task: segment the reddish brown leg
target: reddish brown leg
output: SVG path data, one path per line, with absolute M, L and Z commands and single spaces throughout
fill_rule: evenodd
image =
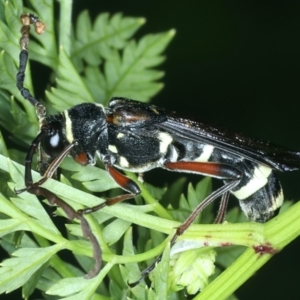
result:
M 37 182 L 33 183 L 31 171 L 32 158 L 41 140 L 46 133 L 47 132 L 42 130 L 40 133 L 32 143 L 27 154 L 25 162 L 25 182 L 26 188 L 16 191 L 17 194 L 26 191 L 37 196 L 44 196 L 48 200 L 51 205 L 56 205 L 62 209 L 65 213 L 69 220 L 73 220 L 75 218 L 80 220 L 83 236 L 89 239 L 92 245 L 93 251 L 93 256 L 95 260 L 95 265 L 93 269 L 87 274 L 85 276 L 87 279 L 95 277 L 100 271 L 102 266 L 102 252 L 99 244 L 90 227 L 88 223 L 82 214 L 73 209 L 70 205 L 65 202 L 60 198 L 50 191 L 40 186 L 42 184 L 53 175 L 56 170 L 61 162 L 68 154 L 71 150 L 76 144 L 75 142 L 64 149 L 61 154 L 54 159 L 49 166 L 45 173 L 44 177 Z
M 99 210 L 106 206 L 110 206 L 120 202 L 126 200 L 133 198 L 137 195 L 141 193 L 141 191 L 137 184 L 132 180 L 114 168 L 112 165 L 106 164 L 106 169 L 110 175 L 119 186 L 126 191 L 130 193 L 121 195 L 111 198 L 108 199 L 104 202 L 100 204 L 93 207 L 77 211 L 80 213 L 83 214 L 88 214 Z
M 228 202 L 230 194 L 231 193 L 227 192 L 223 194 L 222 197 L 219 208 L 217 216 L 215 220 L 216 225 L 217 224 L 220 224 L 224 222 L 227 209 Z
M 206 175 L 211 177 L 215 177 L 226 180 L 232 180 L 227 183 L 212 193 L 199 204 L 182 225 L 177 228 L 175 233 L 170 242 L 171 246 L 174 245 L 178 237 L 184 233 L 189 227 L 200 213 L 211 203 L 219 197 L 228 194 L 240 181 L 241 173 L 236 169 L 228 165 L 217 163 L 186 162 L 174 162 L 176 163 L 167 162 L 164 167 L 169 170 L 193 173 L 197 173 L 202 175 Z M 154 262 L 141 272 L 141 277 L 137 281 L 132 283 L 128 283 L 129 287 L 133 287 L 138 284 L 155 268 L 156 264 L 160 262 L 162 258 L 162 254 L 156 258 Z M 223 196 L 221 201 L 222 205 L 221 213 L 219 212 L 217 219 L 221 220 L 224 217 L 225 213 L 224 209 L 226 208 L 228 199 L 227 196 Z
M 80 222 L 83 236 L 89 239 L 92 245 L 93 251 L 93 256 L 95 260 L 95 264 L 93 269 L 88 272 L 89 273 L 84 276 L 86 279 L 90 279 L 96 276 L 100 271 L 102 267 L 102 251 L 98 242 L 95 236 L 92 232 L 90 226 L 84 217 L 70 206 L 70 205 L 65 202 L 50 191 L 42 187 L 33 185 L 33 186 L 28 188 L 28 192 L 37 196 L 44 196 L 48 200 L 51 205 L 56 205 L 61 208 L 62 208 L 66 215 L 69 220 L 78 219 Z

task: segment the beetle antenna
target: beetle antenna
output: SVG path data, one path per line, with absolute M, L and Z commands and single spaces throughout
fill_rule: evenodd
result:
M 20 19 L 23 25 L 21 31 L 22 36 L 20 39 L 20 47 L 21 49 L 19 57 L 19 65 L 18 72 L 16 78 L 16 84 L 22 96 L 27 100 L 34 106 L 36 107 L 36 112 L 39 119 L 43 118 L 46 114 L 46 110 L 44 106 L 34 97 L 28 89 L 24 87 L 25 73 L 26 68 L 28 60 L 28 49 L 29 39 L 30 25 L 33 24 L 35 28 L 35 33 L 42 34 L 45 30 L 45 24 L 41 21 L 40 21 L 38 17 L 30 13 L 25 13 L 21 15 Z
M 34 153 L 38 152 L 39 159 L 38 163 L 40 164 L 47 155 L 41 146 L 42 141 L 47 137 L 51 136 L 51 130 L 59 131 L 55 126 L 54 130 L 45 120 L 46 114 L 46 109 L 31 93 L 28 89 L 24 87 L 25 73 L 28 60 L 28 50 L 30 25 L 34 25 L 36 33 L 41 34 L 45 31 L 45 24 L 40 21 L 38 17 L 30 13 L 29 14 L 23 13 L 20 18 L 22 23 L 20 45 L 19 66 L 16 78 L 16 84 L 22 96 L 32 104 L 36 109 L 36 113 L 40 121 L 40 132 L 32 143 L 28 151 L 25 162 L 25 184 L 26 188 L 20 190 L 16 190 L 17 195 L 25 191 L 37 196 L 42 196 L 46 198 L 51 205 L 56 205 L 62 209 L 69 220 L 78 219 L 80 222 L 83 236 L 89 239 L 92 245 L 93 251 L 93 256 L 95 260 L 95 266 L 89 273 L 84 276 L 87 279 L 93 278 L 100 272 L 102 265 L 102 251 L 97 239 L 93 233 L 89 224 L 81 213 L 76 211 L 68 204 L 49 190 L 40 186 L 55 174 L 58 167 L 61 162 L 70 152 L 73 147 L 77 145 L 77 141 L 74 141 L 63 149 L 56 157 L 48 156 L 52 160 L 47 162 L 47 168 L 43 172 L 43 178 L 36 182 L 33 182 L 31 171 L 32 169 L 32 161 Z M 43 124 L 43 120 L 46 122 Z

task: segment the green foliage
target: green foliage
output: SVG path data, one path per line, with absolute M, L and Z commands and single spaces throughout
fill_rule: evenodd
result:
M 141 18 L 126 17 L 121 14 L 99 14 L 93 22 L 86 11 L 81 13 L 73 25 L 71 21 L 72 1 L 60 1 L 60 19 L 54 18 L 54 0 L 29 0 L 30 9 L 23 7 L 22 0 L 0 1 L 0 128 L 4 134 L 0 134 L 0 224 L 1 246 L 10 256 L 0 264 L 0 293 L 10 292 L 21 287 L 23 296 L 27 300 L 35 289 L 44 292 L 43 296 L 48 299 L 183 299 L 186 290 L 193 293 L 203 290 L 196 298 L 207 299 L 228 297 L 270 257 L 265 255 L 259 261 L 252 247 L 267 242 L 272 244 L 275 249 L 281 249 L 299 234 L 299 207 L 290 208 L 281 216 L 265 225 L 245 223 L 209 225 L 213 223 L 212 207 L 208 207 L 195 221 L 202 225 L 192 225 L 170 250 L 169 242 L 176 229 L 211 191 L 211 179 L 205 178 L 194 187 L 189 184 L 186 196 L 182 195 L 185 179 L 181 178 L 166 189 L 138 183 L 142 191 L 142 197 L 136 197 L 136 205 L 124 203 L 105 208 L 86 217 L 102 248 L 104 267 L 96 277 L 88 280 L 82 277 L 93 267 L 91 244 L 83 238 L 79 223 L 74 221 L 67 225 L 68 237 L 64 237 L 38 198 L 28 193 L 15 194 L 14 190 L 24 186 L 24 167 L 16 162 L 23 162 L 26 150 L 36 135 L 38 129 L 35 109 L 20 96 L 15 84 L 18 63 L 20 30 L 19 15 L 24 12 L 32 12 L 38 15 L 48 28 L 42 37 L 33 32 L 29 47 L 30 58 L 49 68 L 51 72 L 47 81 L 50 87 L 46 92 L 45 104 L 51 113 L 62 110 L 83 102 L 97 102 L 106 105 L 111 97 L 118 96 L 147 101 L 161 89 L 163 72 L 155 69 L 164 59 L 162 53 L 174 35 L 174 30 L 157 34 L 149 34 L 136 41 L 132 36 L 146 21 Z M 116 183 L 100 168 L 89 166 L 84 168 L 66 158 L 61 165 L 63 174 L 60 182 L 48 180 L 44 185 L 77 210 L 102 203 L 98 193 L 119 194 Z M 163 252 L 162 260 L 150 275 L 151 284 L 148 288 L 144 281 L 130 289 L 127 283 L 138 281 L 141 271 Z M 60 250 L 66 250 L 74 253 L 78 263 L 73 265 L 61 259 L 58 254 Z M 36 78 L 31 78 L 30 63 L 27 68 L 25 84 L 34 95 Z M 241 221 L 243 217 L 238 209 L 228 213 L 227 219 L 235 223 Z M 65 216 L 60 208 L 54 212 L 59 216 Z M 33 171 L 34 181 L 41 177 Z M 132 180 L 137 180 L 134 174 L 127 174 Z M 250 247 L 243 254 L 241 246 Z M 135 236 L 132 226 L 137 224 Z M 214 277 L 210 277 L 216 268 Z M 216 259 L 217 269 L 213 264 Z

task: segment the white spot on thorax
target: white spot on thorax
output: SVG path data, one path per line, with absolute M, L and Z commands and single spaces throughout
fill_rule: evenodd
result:
M 129 167 L 129 163 L 127 159 L 123 156 L 120 156 L 119 159 L 119 163 L 120 167 L 124 168 L 128 168 Z
M 114 153 L 118 153 L 118 151 L 115 145 L 109 145 L 108 148 L 108 150 Z
M 123 137 L 124 137 L 124 133 L 118 133 L 117 138 L 120 139 Z

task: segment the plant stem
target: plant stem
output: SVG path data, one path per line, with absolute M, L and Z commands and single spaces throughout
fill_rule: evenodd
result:
M 233 293 L 272 257 L 298 236 L 300 235 L 300 201 L 283 213 L 265 224 L 262 225 L 264 229 L 264 237 L 266 242 L 256 247 L 249 248 L 228 268 L 220 275 L 205 289 L 194 299 L 202 300 L 207 299 L 211 300 L 216 299 L 220 300 L 222 299 L 226 299 Z
M 126 174 L 130 179 L 134 180 L 137 185 L 138 183 L 139 188 L 141 189 L 143 198 L 144 198 L 146 203 L 150 204 L 153 206 L 153 210 L 156 214 L 162 218 L 169 220 L 173 220 L 173 218 L 165 208 L 155 199 L 152 196 L 146 188 L 138 181 L 136 176 L 134 173 L 126 172 Z

